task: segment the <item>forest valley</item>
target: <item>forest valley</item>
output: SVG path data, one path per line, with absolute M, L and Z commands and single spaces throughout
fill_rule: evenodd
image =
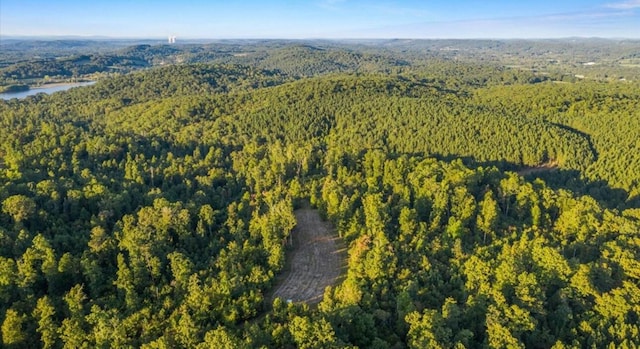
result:
M 612 348 L 640 347 L 640 83 L 636 80 L 603 78 L 613 70 L 610 65 L 584 79 L 563 79 L 559 72 L 547 74 L 471 57 L 456 59 L 446 55 L 410 53 L 404 60 L 400 49 L 375 49 L 375 45 L 322 47 L 285 42 L 257 50 L 237 61 L 215 62 L 217 56 L 201 54 L 198 62 L 169 63 L 102 77 L 95 85 L 0 102 L 0 316 L 2 345 L 6 348 Z M 315 304 L 270 297 L 293 249 L 286 242 L 296 231 L 296 209 L 310 205 L 331 223 L 345 248 L 343 274 Z M 122 49 L 136 52 L 179 48 L 147 46 Z

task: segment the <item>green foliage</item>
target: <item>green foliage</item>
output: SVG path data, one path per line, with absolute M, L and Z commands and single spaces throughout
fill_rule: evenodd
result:
M 4 200 L 2 203 L 2 208 L 3 212 L 11 216 L 16 223 L 22 222 L 25 219 L 32 215 L 35 211 L 36 206 L 34 201 L 30 198 L 23 195 L 12 195 Z
M 638 171 L 632 170 L 640 167 L 640 159 L 637 152 L 640 127 L 638 115 L 640 95 L 636 84 L 616 83 L 605 84 L 590 82 L 578 84 L 546 84 L 503 86 L 477 90 L 476 95 L 478 102 L 493 111 L 510 116 L 523 116 L 529 119 L 552 123 L 558 125 L 576 134 L 586 136 L 597 159 L 585 168 L 584 176 L 594 181 L 605 180 L 610 185 L 628 191 L 631 199 L 640 195 L 640 180 Z M 589 188 L 589 195 L 599 194 L 600 188 Z
M 1 327 L 2 341 L 5 348 L 14 348 L 29 347 L 30 343 L 26 330 L 27 322 L 27 316 L 23 314 L 22 315 L 15 310 L 11 308 L 6 311 Z
M 55 95 L 0 102 L 0 301 L 3 344 L 8 347 L 204 347 L 375 347 L 576 347 L 635 346 L 639 345 L 640 217 L 633 196 L 637 194 L 635 162 L 637 84 L 582 82 L 569 85 L 540 83 L 535 76 L 494 66 L 434 60 L 432 66 L 419 65 L 409 53 L 406 62 L 365 50 L 356 54 L 296 45 L 269 52 L 254 52 L 244 59 L 268 70 L 237 65 L 174 65 L 103 80 L 92 86 Z M 307 197 L 334 226 L 348 247 L 344 278 L 328 289 L 317 309 L 268 297 L 286 263 L 287 240 L 295 224 L 294 206 Z M 121 52 L 145 60 L 181 52 L 167 47 L 140 46 Z M 292 76 L 316 75 L 343 70 L 351 73 L 293 80 Z M 192 47 L 191 60 L 208 53 Z M 509 171 L 524 169 L 525 177 Z M 616 192 L 607 183 L 629 192 Z

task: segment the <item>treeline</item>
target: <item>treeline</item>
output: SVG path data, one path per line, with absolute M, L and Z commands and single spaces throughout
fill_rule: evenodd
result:
M 337 339 L 362 347 L 391 347 L 402 341 L 412 348 L 441 347 L 506 347 L 549 348 L 603 346 L 610 343 L 631 348 L 638 344 L 638 289 L 637 236 L 640 222 L 637 208 L 621 212 L 604 209 L 590 196 L 574 197 L 566 190 L 553 191 L 541 181 L 527 182 L 513 173 L 501 173 L 492 168 L 467 168 L 459 161 L 448 163 L 428 159 L 404 156 L 393 158 L 380 151 L 369 151 L 355 164 L 339 164 L 319 184 L 316 202 L 337 226 L 340 234 L 349 244 L 349 266 L 346 279 L 338 286 L 327 291 L 318 315 L 333 323 Z
M 419 72 L 440 60 L 447 62 L 444 66 L 453 67 L 453 61 L 474 65 L 480 61 L 484 67 L 493 66 L 512 71 L 510 75 L 520 75 L 519 82 L 559 81 L 574 82 L 584 79 L 601 81 L 638 80 L 639 75 L 634 66 L 639 44 L 633 40 L 445 40 L 366 40 L 340 41 L 318 40 L 223 40 L 206 43 L 161 44 L 157 41 L 142 41 L 137 44 L 132 41 L 77 41 L 71 40 L 49 41 L 28 41 L 10 40 L 2 44 L 3 49 L 0 53 L 0 85 L 23 83 L 36 84 L 47 77 L 58 79 L 83 78 L 95 73 L 124 73 L 140 69 L 177 64 L 239 64 L 277 72 L 292 77 L 308 77 L 334 73 L 398 73 Z M 488 79 L 499 78 L 502 74 L 485 75 L 481 78 Z
M 12 82 L 18 82 L 27 80 L 44 79 L 49 78 L 54 79 L 78 77 L 95 73 L 116 72 L 127 72 L 135 69 L 139 69 L 150 66 L 147 62 L 137 60 L 127 57 L 121 57 L 106 55 L 95 55 L 81 55 L 64 58 L 37 60 L 17 63 L 4 68 L 0 69 L 0 84 L 6 84 Z
M 2 343 L 7 348 L 114 347 L 252 348 L 259 347 L 415 347 L 634 347 L 638 344 L 640 229 L 640 214 L 625 197 L 612 208 L 595 198 L 535 180 L 527 180 L 506 170 L 556 161 L 563 171 L 587 174 L 601 166 L 607 138 L 596 132 L 597 124 L 578 128 L 577 120 L 560 118 L 568 112 L 557 93 L 542 94 L 555 86 L 508 79 L 498 88 L 494 68 L 438 62 L 431 73 L 393 75 L 343 74 L 297 81 L 276 72 L 231 65 L 174 66 L 131 74 L 54 95 L 39 95 L 20 100 L 0 101 L 0 314 Z M 327 290 L 317 309 L 266 298 L 285 262 L 287 236 L 295 225 L 294 207 L 307 198 L 333 223 L 350 248 L 345 281 Z M 602 122 L 631 110 L 636 95 L 615 84 L 574 85 L 569 95 L 586 96 L 589 105 L 612 102 L 597 110 Z M 543 105 L 545 110 L 558 109 L 554 118 L 510 106 L 503 95 L 510 89 Z M 610 134 L 631 132 L 620 122 Z M 598 89 L 600 97 L 588 97 L 590 89 Z M 455 75 L 455 66 L 469 67 Z M 596 122 L 596 116 L 581 121 Z
M 324 44 L 317 46 L 309 44 L 283 43 L 277 42 L 239 43 L 225 43 L 202 45 L 189 44 L 185 45 L 137 45 L 121 49 L 115 49 L 111 52 L 90 53 L 64 56 L 50 58 L 30 59 L 22 59 L 13 63 L 10 57 L 6 57 L 7 62 L 0 69 L 0 85 L 37 81 L 47 78 L 63 79 L 83 77 L 95 73 L 123 73 L 155 66 L 204 63 L 211 64 L 240 64 L 266 70 L 276 71 L 280 74 L 295 77 L 307 77 L 330 73 L 351 72 L 392 71 L 398 66 L 406 66 L 407 62 L 388 54 L 372 53 L 362 53 L 348 47 Z
M 577 84 L 550 84 L 494 87 L 489 89 L 480 89 L 476 91 L 477 103 L 485 106 L 494 112 L 513 117 L 526 117 L 527 119 L 545 121 L 568 128 L 587 136 L 592 147 L 597 156 L 597 160 L 587 167 L 583 175 L 594 181 L 603 180 L 610 185 L 627 191 L 631 200 L 640 200 L 640 160 L 640 114 L 640 94 L 637 83 L 626 83 L 604 84 L 588 82 Z
M 69 94 L 37 97 L 24 102 L 3 103 L 3 123 L 11 125 L 21 115 L 20 124 L 3 128 L 3 137 L 1 243 L 2 282 L 0 292 L 3 316 L 2 339 L 5 347 L 112 347 L 137 347 L 155 342 L 171 346 L 191 347 L 199 332 L 227 324 L 232 327 L 257 315 L 264 308 L 263 297 L 284 262 L 284 250 L 281 243 L 295 223 L 291 198 L 273 185 L 259 198 L 252 197 L 253 190 L 248 187 L 242 161 L 230 156 L 229 148 L 214 144 L 196 143 L 196 137 L 189 146 L 174 145 L 169 138 L 139 136 L 126 130 L 111 130 L 102 122 L 111 115 L 109 111 L 93 115 L 78 114 L 86 105 L 66 102 L 78 91 Z M 195 331 L 183 337 L 176 332 Z M 239 69 L 235 74 L 245 77 Z

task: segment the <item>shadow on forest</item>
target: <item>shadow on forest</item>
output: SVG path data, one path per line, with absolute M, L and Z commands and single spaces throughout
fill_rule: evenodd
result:
M 602 207 L 613 209 L 613 208 L 622 210 L 627 208 L 640 207 L 640 196 L 629 197 L 629 193 L 623 189 L 619 188 L 612 188 L 605 180 L 590 180 L 581 176 L 580 171 L 571 169 L 557 169 L 534 173 L 524 176 L 525 179 L 531 181 L 537 178 L 541 179 L 551 188 L 555 190 L 564 188 L 572 191 L 577 195 L 588 195 L 596 199 Z
M 550 122 L 550 124 L 575 134 L 585 139 L 587 142 L 590 150 L 594 156 L 594 161 L 598 159 L 599 155 L 599 154 L 594 145 L 593 144 L 592 140 L 590 135 L 584 132 L 578 130 L 569 126 L 558 123 Z
M 538 178 L 544 181 L 548 187 L 554 190 L 565 189 L 570 190 L 575 196 L 588 195 L 592 197 L 604 208 L 623 210 L 629 208 L 640 208 L 640 196 L 629 197 L 629 193 L 625 189 L 611 187 L 608 182 L 601 180 L 591 180 L 582 176 L 580 170 L 550 167 L 550 168 L 533 172 L 522 176 L 527 182 L 532 182 Z M 449 162 L 457 160 L 461 160 L 464 165 L 470 169 L 489 168 L 494 167 L 501 171 L 507 171 L 518 172 L 529 167 L 503 160 L 478 161 L 475 157 L 469 156 L 445 155 L 434 153 L 426 154 L 422 152 L 406 153 L 391 152 L 387 150 L 388 157 L 394 159 L 404 156 L 420 158 L 433 158 L 440 161 Z M 366 151 L 370 151 L 371 149 L 361 151 L 360 157 L 362 157 Z
M 548 170 L 535 172 L 523 176 L 527 181 L 532 182 L 538 178 L 544 181 L 548 187 L 554 190 L 565 189 L 572 191 L 576 196 L 583 195 L 588 195 L 594 198 L 602 207 L 612 209 L 640 208 L 640 196 L 629 197 L 629 193 L 623 189 L 619 188 L 612 188 L 605 180 L 591 180 L 582 176 L 580 171 L 574 169 L 550 168 Z M 450 162 L 459 158 L 464 165 L 472 169 L 494 167 L 502 171 L 509 171 L 518 172 L 526 167 L 507 161 L 478 161 L 474 157 L 449 155 L 431 154 L 429 156 L 442 161 Z M 424 156 L 424 154 L 406 154 L 412 156 Z

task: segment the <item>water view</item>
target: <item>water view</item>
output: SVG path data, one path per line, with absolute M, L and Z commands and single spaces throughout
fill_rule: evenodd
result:
M 39 87 L 30 89 L 26 91 L 14 92 L 0 93 L 0 98 L 6 100 L 16 98 L 21 99 L 34 94 L 43 93 L 49 94 L 53 93 L 67 90 L 71 88 L 76 87 L 91 85 L 95 83 L 95 81 L 88 81 L 90 82 L 69 83 L 57 84 L 47 87 Z

